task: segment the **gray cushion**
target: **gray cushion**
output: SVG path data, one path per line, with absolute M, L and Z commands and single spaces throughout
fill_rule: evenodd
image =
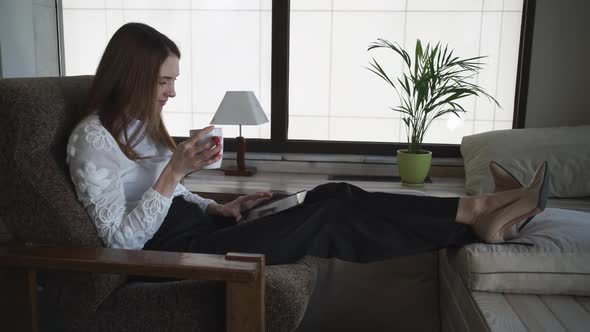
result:
M 464 137 L 461 144 L 461 151 L 465 164 L 466 190 L 468 194 L 479 194 L 493 191 L 493 181 L 487 166 L 491 160 L 496 161 L 509 170 L 521 183 L 526 184 L 531 181 L 534 171 L 540 163 L 547 160 L 551 177 L 549 188 L 551 196 L 560 197 L 579 197 L 590 196 L 590 174 L 587 170 L 590 160 L 590 126 L 575 126 L 571 127 L 532 128 L 492 131 Z
M 455 252 L 449 250 L 449 261 L 462 278 L 469 289 L 483 291 L 540 294 L 590 295 L 590 224 L 590 213 L 560 209 L 549 208 L 535 217 L 519 234 L 512 232 L 513 241 L 532 243 L 534 246 L 473 244 L 466 246 Z

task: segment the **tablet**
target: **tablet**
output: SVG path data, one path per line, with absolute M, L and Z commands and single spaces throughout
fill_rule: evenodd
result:
M 244 217 L 244 221 L 248 222 L 264 217 L 280 212 L 281 212 L 301 204 L 304 202 L 307 192 L 306 190 L 303 190 L 288 196 L 272 201 L 262 204 L 244 212 L 242 214 Z

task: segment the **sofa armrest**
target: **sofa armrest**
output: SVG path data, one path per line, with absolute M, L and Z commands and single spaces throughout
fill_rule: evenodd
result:
M 259 276 L 258 265 L 257 261 L 243 261 L 233 259 L 235 255 L 230 253 L 226 256 L 218 255 L 158 251 L 103 248 L 65 247 L 32 245 L 17 245 L 0 247 L 0 268 L 25 268 L 59 270 L 100 273 L 116 273 L 145 276 L 166 277 L 192 279 L 233 281 L 238 282 L 248 282 L 256 280 Z M 249 255 L 254 258 L 261 255 Z
M 66 247 L 25 244 L 0 246 L 0 278 L 5 280 L 0 283 L 0 288 L 3 294 L 10 294 L 14 296 L 4 296 L 0 303 L 0 308 L 9 320 L 8 327 L 15 327 L 11 330 L 38 331 L 38 314 L 36 294 L 36 271 L 40 269 L 100 273 L 107 273 L 191 279 L 225 281 L 227 286 L 227 331 L 265 331 L 264 280 L 264 255 L 232 253 L 221 255 L 100 248 Z

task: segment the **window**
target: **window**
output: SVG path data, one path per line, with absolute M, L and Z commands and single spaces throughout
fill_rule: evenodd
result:
M 176 82 L 177 97 L 172 99 L 163 110 L 164 120 L 172 136 L 188 136 L 190 129 L 203 127 L 209 124 L 226 90 L 243 90 L 254 91 L 267 115 L 270 119 L 271 1 L 249 0 L 232 1 L 224 0 L 198 0 L 154 1 L 124 0 L 114 1 L 62 0 L 66 75 L 86 75 L 94 73 L 107 42 L 119 27 L 128 22 L 140 22 L 148 24 L 171 38 L 179 46 L 181 53 L 181 74 Z M 270 138 L 270 123 L 259 126 L 243 126 L 243 134 L 248 137 Z M 228 137 L 237 136 L 239 129 L 235 126 L 226 126 L 224 135 Z
M 364 67 L 373 55 L 393 73 L 402 64 L 390 54 L 367 54 L 367 45 L 378 38 L 385 38 L 410 47 L 418 37 L 424 42 L 447 42 L 460 57 L 486 55 L 485 64 L 476 81 L 499 100 L 502 110 L 483 98 L 465 100 L 463 104 L 469 111 L 459 119 L 452 117 L 438 120 L 430 129 L 425 141 L 437 156 L 459 156 L 458 144 L 462 136 L 485 131 L 509 128 L 525 123 L 522 112 L 525 100 L 531 23 L 534 0 L 464 0 L 452 1 L 418 0 L 272 0 L 180 0 L 172 1 L 106 0 L 96 1 L 64 0 L 62 4 L 66 75 L 92 74 L 108 39 L 121 24 L 132 21 L 146 22 L 166 34 L 178 43 L 182 53 L 181 76 L 178 81 L 178 97 L 164 109 L 165 122 L 174 136 L 187 136 L 188 130 L 208 124 L 226 90 L 252 90 L 257 95 L 271 122 L 257 127 L 244 127 L 244 136 L 248 137 L 248 151 L 323 153 L 391 154 L 406 142 L 399 114 L 388 109 L 396 103 L 394 92 Z M 237 136 L 237 126 L 227 126 L 225 137 Z M 225 146 L 230 151 L 233 146 L 231 139 Z
M 513 110 L 523 1 L 428 1 L 422 0 L 372 1 L 329 0 L 315 1 L 291 0 L 291 8 L 289 130 L 287 137 L 295 139 L 311 139 L 337 141 L 369 141 L 398 142 L 406 140 L 405 130 L 399 114 L 387 108 L 399 103 L 393 90 L 379 78 L 365 68 L 373 55 L 394 78 L 401 71 L 402 61 L 390 52 L 367 54 L 367 46 L 379 37 L 397 42 L 410 52 L 418 37 L 424 42 L 448 44 L 458 57 L 488 56 L 485 60 L 486 64 L 475 81 L 498 99 L 503 109 L 499 109 L 485 98 L 470 98 L 461 102 L 468 111 L 459 118 L 453 115 L 434 121 L 425 138 L 425 143 L 460 143 L 462 136 L 490 130 L 512 128 Z

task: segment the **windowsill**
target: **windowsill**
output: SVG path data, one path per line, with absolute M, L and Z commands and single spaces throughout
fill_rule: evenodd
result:
M 274 153 L 246 152 L 246 159 L 254 161 L 300 161 L 317 162 L 340 163 L 354 163 L 377 164 L 397 164 L 397 158 L 394 156 L 358 155 L 323 154 L 314 154 L 284 153 L 280 154 Z M 438 166 L 462 166 L 464 161 L 460 158 L 439 158 L 433 157 L 432 164 Z M 226 152 L 223 158 L 235 160 L 236 156 L 236 152 Z
M 318 185 L 329 182 L 342 182 L 329 180 L 327 175 L 320 174 L 286 173 L 259 172 L 251 177 L 225 176 L 221 170 L 201 170 L 190 175 L 184 179 L 184 186 L 190 191 L 202 194 L 246 194 L 258 191 L 270 191 L 280 193 L 292 193 L 302 190 L 309 190 Z M 444 178 L 432 177 L 432 183 L 427 183 L 421 188 L 412 188 L 403 186 L 400 182 L 378 181 L 345 181 L 368 191 L 383 192 L 412 192 L 419 191 L 427 195 L 445 197 L 458 196 L 464 193 L 464 180 L 460 178 Z
M 342 155 L 322 154 L 266 153 L 246 152 L 246 166 L 251 167 L 256 167 L 259 172 L 284 173 L 322 174 L 333 175 L 376 175 L 381 176 L 398 175 L 397 160 L 396 156 L 350 155 Z M 444 177 L 464 177 L 463 160 L 459 158 L 432 158 L 431 176 Z M 222 168 L 235 165 L 236 152 L 225 152 L 223 159 Z
M 245 194 L 257 191 L 271 191 L 283 193 L 292 193 L 306 189 L 310 189 L 322 183 L 331 182 L 328 175 L 360 175 L 389 176 L 398 175 L 396 158 L 383 156 L 320 155 L 304 154 L 288 154 L 246 153 L 246 167 L 257 167 L 257 174 L 251 177 L 228 176 L 224 175 L 222 170 L 203 170 L 195 172 L 185 178 L 184 183 L 188 190 L 201 193 L 218 194 Z M 436 196 L 460 196 L 464 191 L 463 163 L 461 159 L 440 159 L 434 158 L 430 174 L 433 183 L 428 183 L 422 188 L 413 188 L 402 186 L 401 182 L 383 181 L 345 181 L 369 191 L 392 192 L 400 192 L 417 190 L 426 194 Z M 224 154 L 222 169 L 235 165 L 235 153 L 229 153 Z

